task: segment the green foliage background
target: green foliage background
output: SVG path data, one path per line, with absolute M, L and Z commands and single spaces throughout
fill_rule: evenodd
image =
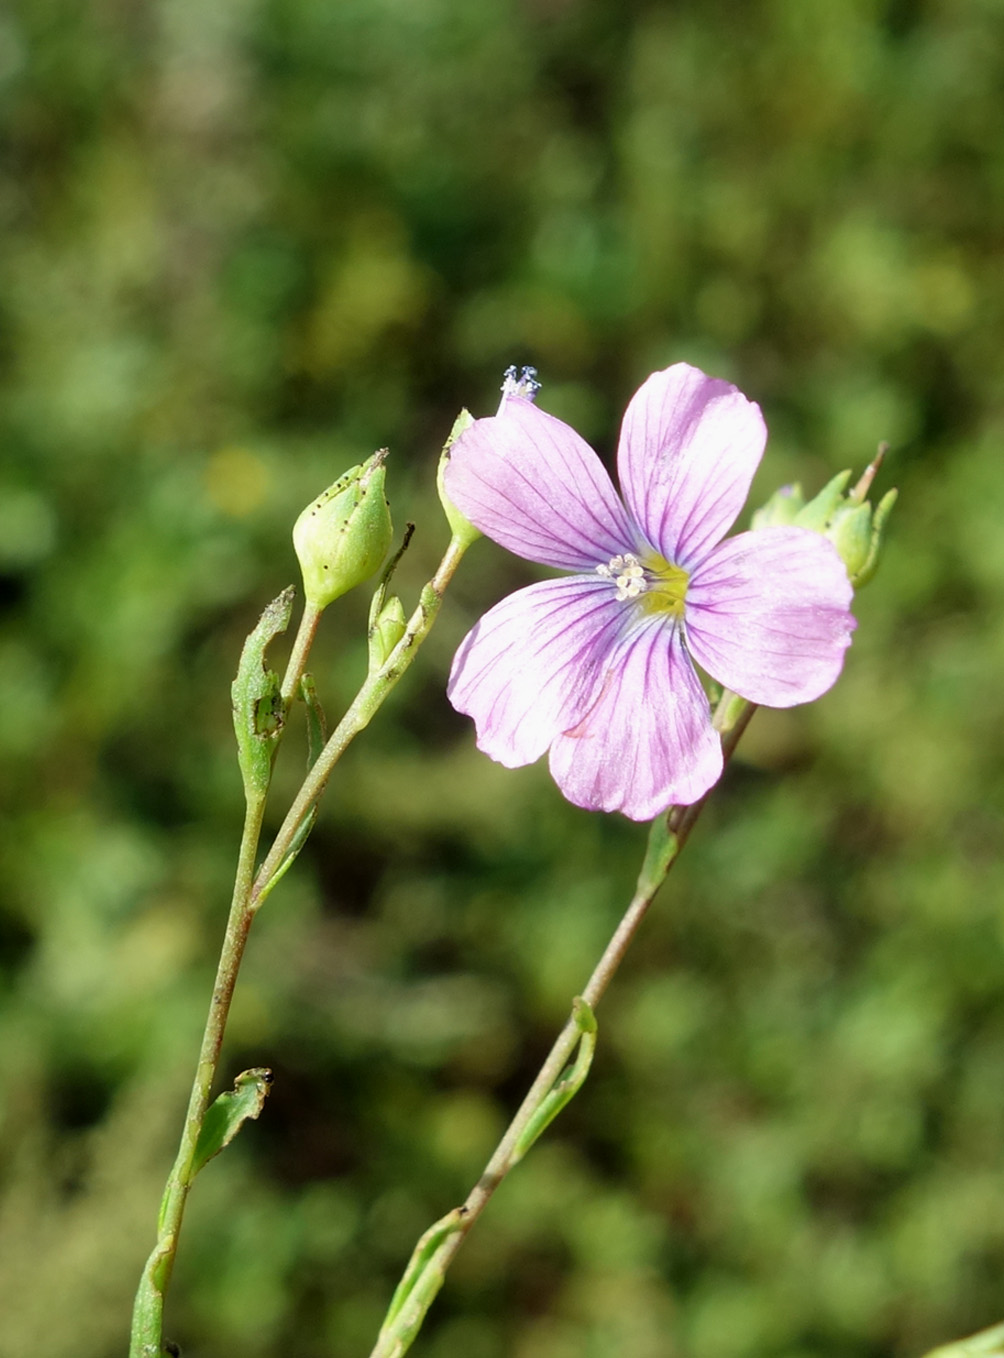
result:
M 296 576 L 288 532 L 298 509 L 348 465 L 386 443 L 395 521 L 419 524 L 402 580 L 414 592 L 446 542 L 432 486 L 437 449 L 461 403 L 487 414 L 507 362 L 536 362 L 546 383 L 541 402 L 610 453 L 623 403 L 648 372 L 682 357 L 732 379 L 763 406 L 773 435 L 754 499 L 795 477 L 811 489 L 888 438 L 901 497 L 884 568 L 855 606 L 861 624 L 840 685 L 813 708 L 760 716 L 602 1011 L 597 1066 L 580 1096 L 507 1184 L 460 1256 L 415 1352 L 429 1358 L 813 1358 L 912 1353 L 1004 1318 L 1004 874 L 1001 858 L 1004 628 L 1004 234 L 1004 5 L 994 0 L 89 0 L 11 0 L 0 15 L 0 892 L 0 1293 L 2 1358 L 103 1358 L 125 1352 L 128 1309 L 177 1135 L 227 901 L 241 813 L 227 692 L 243 638 L 265 603 Z M 509 772 L 484 760 L 442 694 L 452 648 L 482 609 L 534 573 L 484 542 L 474 549 L 418 666 L 342 767 L 309 848 L 258 921 L 233 1017 L 226 1072 L 268 1063 L 277 1077 L 265 1114 L 198 1181 L 183 1241 L 168 1324 L 190 1358 L 348 1358 L 368 1351 L 393 1284 L 418 1233 L 466 1194 L 632 889 L 645 830 L 564 805 L 541 767 Z M 333 608 L 313 666 L 330 713 L 362 676 L 365 598 Z M 275 805 L 295 787 L 300 756 L 288 741 Z

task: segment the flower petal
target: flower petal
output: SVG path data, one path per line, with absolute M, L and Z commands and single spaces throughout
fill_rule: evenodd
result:
M 775 527 L 738 534 L 713 550 L 690 579 L 686 602 L 687 645 L 696 660 L 715 679 L 751 701 L 775 707 L 786 707 L 815 699 L 832 686 L 838 676 L 856 623 L 848 608 L 854 595 L 844 566 L 833 545 L 819 534 L 797 527 Z
M 723 766 L 721 743 L 711 725 L 708 701 L 684 647 L 681 628 L 663 617 L 642 619 L 623 634 L 595 683 L 595 699 L 581 720 L 558 737 L 551 746 L 550 769 L 566 799 L 587 809 L 618 811 L 635 820 L 650 820 L 672 805 L 694 803 L 717 781 Z
M 618 554 L 636 548 L 636 535 L 606 471 L 596 454 L 572 428 L 522 399 L 509 398 L 501 415 L 476 421 L 453 444 L 443 478 L 448 496 L 466 517 L 487 536 L 514 553 L 537 563 L 578 571 L 589 570 Z
M 609 581 L 596 577 L 574 576 L 535 583 L 505 598 L 481 618 L 462 643 L 455 656 L 447 692 L 454 707 L 476 720 L 478 748 L 509 768 L 538 760 L 561 731 L 576 724 L 589 706 L 597 674 L 605 671 L 607 654 L 624 619 L 624 604 L 618 601 Z
M 622 425 L 618 453 L 618 471 L 626 506 L 653 546 L 669 561 L 690 571 L 730 528 L 742 508 L 766 443 L 766 429 L 759 407 L 745 398 L 731 383 L 710 377 L 682 362 L 649 377 L 629 403 Z

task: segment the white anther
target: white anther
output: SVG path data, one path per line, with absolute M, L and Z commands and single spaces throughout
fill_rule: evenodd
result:
M 635 598 L 647 589 L 647 585 L 643 567 L 636 556 L 631 553 L 613 556 L 608 563 L 597 565 L 596 570 L 599 575 L 613 579 L 617 587 L 617 601 L 623 601 Z

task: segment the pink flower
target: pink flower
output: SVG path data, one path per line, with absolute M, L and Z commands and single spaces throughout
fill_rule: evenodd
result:
M 532 405 L 533 386 L 508 383 L 498 416 L 475 421 L 454 444 L 445 474 L 446 493 L 487 537 L 530 561 L 575 573 L 522 588 L 495 606 L 471 630 L 455 656 L 448 692 L 455 709 L 474 717 L 479 748 L 509 768 L 531 763 L 548 751 L 551 773 L 566 798 L 583 808 L 620 811 L 635 820 L 649 820 L 672 805 L 696 802 L 715 782 L 723 769 L 721 745 L 694 661 L 723 686 L 758 704 L 785 707 L 816 699 L 836 682 L 855 622 L 849 611 L 853 590 L 833 544 L 805 528 L 771 527 L 722 540 L 742 507 L 765 446 L 766 430 L 760 410 L 731 385 L 680 363 L 650 377 L 632 399 L 624 416 L 617 455 L 623 504 L 596 454 L 570 427 Z

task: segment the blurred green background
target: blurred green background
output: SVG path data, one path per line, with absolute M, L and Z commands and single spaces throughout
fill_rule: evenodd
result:
M 129 1305 L 178 1133 L 225 912 L 242 809 L 230 727 L 229 682 L 257 612 L 296 575 L 288 533 L 298 509 L 348 465 L 386 444 L 394 518 L 419 524 L 401 579 L 411 602 L 446 541 L 432 486 L 437 451 L 460 404 L 489 414 L 506 363 L 537 363 L 542 400 L 609 455 L 625 401 L 648 372 L 682 357 L 736 382 L 764 407 L 772 437 L 753 500 L 792 478 L 811 488 L 892 443 L 881 487 L 902 489 L 885 565 L 855 607 L 861 623 L 839 687 L 812 708 L 760 715 L 601 1012 L 598 1060 L 583 1092 L 504 1188 L 460 1256 L 414 1352 L 424 1358 L 807 1358 L 910 1354 L 1004 1318 L 1004 866 L 1001 862 L 1004 627 L 1004 4 L 997 0 L 166 0 L 10 0 L 0 13 L 0 1105 L 0 1356 L 108 1358 L 125 1352 Z M 168 1329 L 190 1358 L 348 1358 L 366 1353 L 414 1238 L 468 1190 L 632 890 L 645 828 L 564 805 L 542 767 L 508 772 L 484 759 L 442 693 L 452 649 L 480 611 L 534 572 L 486 542 L 474 548 L 418 665 L 340 769 L 309 848 L 257 922 L 232 1020 L 225 1074 L 267 1063 L 277 1074 L 266 1112 L 197 1183 L 171 1296 Z M 350 697 L 363 672 L 365 597 L 332 609 L 313 665 L 330 714 Z M 275 817 L 298 780 L 298 737 L 282 752 Z

